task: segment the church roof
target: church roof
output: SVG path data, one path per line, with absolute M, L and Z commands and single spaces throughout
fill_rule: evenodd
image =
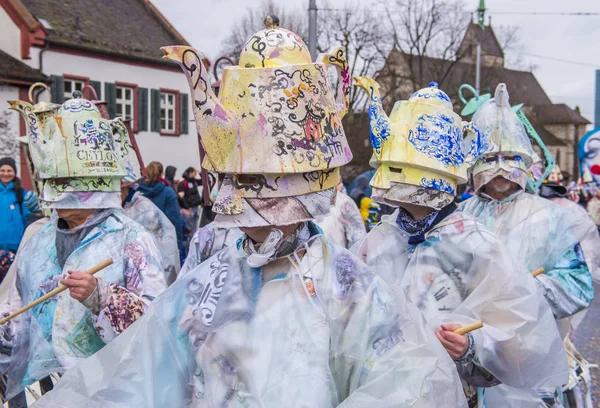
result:
M 468 27 L 459 49 L 464 49 L 462 47 L 481 42 L 482 54 L 499 57 L 504 57 L 504 53 L 500 44 L 491 25 L 485 26 L 485 29 L 473 22 L 471 22 Z

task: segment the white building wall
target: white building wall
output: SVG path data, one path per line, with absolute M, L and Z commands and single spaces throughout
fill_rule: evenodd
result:
M 150 129 L 151 119 L 150 90 L 164 88 L 178 90 L 183 93 L 190 94 L 188 83 L 183 73 L 152 68 L 68 54 L 47 50 L 43 55 L 42 68 L 45 75 L 71 75 L 88 77 L 93 81 L 102 81 L 102 99 L 104 95 L 104 83 L 122 82 L 136 84 L 141 88 L 149 88 L 148 119 L 149 117 L 148 129 Z M 144 162 L 157 161 L 161 162 L 164 166 L 171 165 L 177 167 L 177 178 L 188 167 L 200 168 L 200 163 L 196 132 L 194 122 L 189 123 L 189 133 L 178 136 L 162 136 L 158 133 L 147 131 L 136 133 L 136 137 Z M 32 59 L 24 62 L 37 69 L 38 62 L 39 48 L 32 47 L 31 52 Z M 193 119 L 192 105 L 191 100 L 188 104 L 188 118 Z
M 17 59 L 21 60 L 20 33 L 20 29 L 17 27 L 4 9 L 0 6 L 0 49 L 10 55 Z
M 8 109 L 7 100 L 19 100 L 19 91 L 17 87 L 6 85 L 0 85 L 0 121 L 4 122 L 6 119 L 8 124 L 7 128 L 0 129 L 0 157 L 7 155 L 9 155 L 13 157 L 18 164 L 20 162 L 18 145 L 15 141 L 19 135 L 20 119 L 19 113 Z M 17 172 L 21 172 L 19 168 Z

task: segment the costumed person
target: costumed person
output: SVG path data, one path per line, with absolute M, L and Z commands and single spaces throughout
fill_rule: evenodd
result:
M 559 166 L 557 164 L 550 173 L 546 181 L 540 185 L 539 195 L 563 207 L 572 213 L 573 216 L 580 218 L 582 226 L 587 226 L 586 230 L 580 242 L 588 267 L 592 275 L 593 280 L 600 283 L 600 235 L 597 227 L 590 215 L 584 207 L 572 201 L 568 197 L 568 189 L 562 184 L 563 176 Z
M 162 182 L 163 178 L 162 164 L 158 162 L 154 161 L 148 164 L 146 168 L 146 179 L 138 184 L 137 189 L 143 196 L 148 198 L 157 207 L 164 213 L 171 222 L 176 230 L 178 247 L 180 256 L 180 265 L 184 263 L 186 256 L 185 238 L 183 233 L 184 223 L 181 217 L 177 195 L 173 189 L 168 187 L 166 183 Z
M 239 228 L 219 228 L 214 221 L 198 229 L 197 229 L 190 241 L 189 249 L 187 258 L 179 273 L 179 277 L 184 276 L 203 262 L 224 248 L 236 248 L 238 240 L 242 237 L 243 233 Z
M 42 208 L 54 210 L 51 221 L 45 225 L 24 245 L 19 254 L 14 287 L 10 288 L 9 303 L 2 305 L 1 314 L 5 316 L 41 297 L 61 284 L 69 289 L 49 299 L 0 327 L 0 343 L 3 354 L 11 350 L 8 372 L 8 398 L 26 386 L 55 372 L 61 373 L 99 350 L 121 333 L 143 314 L 151 301 L 166 288 L 160 253 L 151 235 L 122 212 L 120 194 L 120 180 L 126 173 L 121 154 L 129 136 L 121 120 L 108 121 L 102 118 L 97 108 L 89 101 L 82 98 L 80 92 L 76 92 L 54 115 L 35 111 L 33 106 L 23 101 L 9 101 L 11 108 L 21 112 L 29 128 L 29 148 L 37 179 L 44 181 L 40 199 Z M 114 262 L 94 276 L 84 272 L 110 257 Z
M 130 165 L 126 166 L 128 174 L 122 179 L 121 186 L 121 192 L 122 206 L 125 213 L 128 217 L 142 225 L 154 238 L 161 253 L 161 257 L 164 270 L 165 280 L 168 286 L 173 283 L 177 278 L 180 268 L 180 255 L 178 247 L 177 234 L 176 230 L 172 223 L 162 211 L 149 199 L 143 196 L 140 192 L 136 190 L 137 184 L 135 182 L 141 178 L 140 166 L 135 154 L 129 154 L 128 157 Z M 127 146 L 128 150 L 133 153 L 134 146 Z
M 179 63 L 188 76 L 198 131 L 207 157 L 202 166 L 226 175 L 214 206 L 217 227 L 238 227 L 245 232 L 239 247 L 224 249 L 178 280 L 154 303 L 151 311 L 113 343 L 66 374 L 53 392 L 38 401 L 39 407 L 116 407 L 373 407 L 462 407 L 466 405 L 454 366 L 433 334 L 426 331 L 419 312 L 349 252 L 324 239 L 311 220 L 327 212 L 336 194 L 340 167 L 352 158 L 340 121 L 347 108 L 349 79 L 343 48 L 337 48 L 312 63 L 307 47 L 297 34 L 273 26 L 254 35 L 245 45 L 238 66 L 224 68 L 219 99 L 213 92 L 200 52 L 188 46 L 163 47 L 166 57 Z M 330 63 L 341 69 L 337 105 L 327 74 Z M 278 77 L 285 86 L 268 87 Z
M 340 246 L 348 249 L 361 240 L 367 233 L 362 216 L 354 201 L 348 195 L 342 191 L 343 187 L 341 179 L 338 188 L 338 192 L 335 198 L 335 202 L 327 216 L 317 220 L 317 224 L 322 230 L 325 237 L 330 241 Z
M 599 194 L 600 182 L 600 128 L 595 128 L 584 135 L 578 143 L 578 156 L 580 163 L 580 169 L 582 177 L 580 179 L 577 188 L 580 197 L 579 201 L 583 204 L 594 221 L 598 228 L 600 228 L 600 198 Z
M 386 218 L 353 250 L 399 293 L 404 293 L 422 311 L 436 335 L 456 364 L 470 407 L 504 408 L 520 406 L 508 396 L 496 403 L 484 403 L 490 394 L 495 395 L 508 386 L 524 389 L 561 385 L 568 375 L 566 357 L 551 311 L 532 277 L 520 266 L 514 262 L 499 238 L 474 219 L 463 214 L 454 203 L 458 184 L 467 182 L 467 164 L 476 158 L 480 143 L 477 130 L 461 121 L 461 117 L 454 113 L 450 99 L 435 83 L 414 93 L 409 100 L 397 102 L 389 119 L 382 108 L 378 83 L 370 78 L 356 77 L 356 84 L 368 92 L 370 129 L 377 171 L 371 181 L 372 197 L 375 201 L 396 207 L 396 212 Z M 456 328 L 479 320 L 483 322 L 484 327 L 465 335 L 453 333 Z M 469 135 L 463 143 L 463 131 L 468 131 Z M 546 359 L 548 354 L 555 355 L 556 359 Z
M 469 172 L 476 195 L 461 205 L 464 213 L 477 217 L 480 221 L 498 235 L 514 259 L 531 272 L 542 267 L 546 272 L 535 277 L 557 320 L 568 317 L 587 307 L 593 298 L 592 278 L 580 243 L 584 237 L 587 230 L 586 223 L 569 211 L 550 201 L 525 192 L 528 176 L 527 171 L 533 161 L 533 149 L 523 124 L 509 104 L 509 95 L 505 84 L 499 84 L 494 97 L 481 105 L 473 117 L 473 124 L 481 131 L 482 147 L 480 156 Z M 549 406 L 555 403 L 554 389 L 540 390 L 540 395 Z M 554 359 L 556 355 L 548 355 L 547 359 Z M 560 329 L 563 335 L 567 330 Z M 529 402 L 535 404 L 539 399 Z

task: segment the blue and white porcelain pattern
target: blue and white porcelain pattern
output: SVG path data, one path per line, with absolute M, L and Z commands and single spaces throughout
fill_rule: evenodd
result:
M 382 143 L 388 139 L 390 135 L 389 122 L 387 116 L 383 110 L 381 103 L 381 98 L 375 94 L 375 91 L 372 87 L 370 96 L 371 102 L 368 109 L 370 128 L 370 138 L 373 148 L 377 154 L 381 153 L 381 149 Z
M 455 195 L 455 191 L 453 187 L 446 180 L 439 178 L 440 179 L 431 178 L 433 179 L 421 178 L 420 186 L 437 190 L 445 192 L 450 194 Z
M 409 99 L 409 101 L 414 101 L 418 99 L 424 99 L 429 100 L 430 103 L 436 100 L 443 102 L 443 105 L 450 104 L 450 109 L 452 109 L 451 104 L 452 104 L 451 100 L 446 93 L 440 90 L 438 82 L 430 82 L 427 88 L 421 89 L 413 93 Z
M 463 164 L 465 158 L 462 145 L 462 123 L 455 123 L 455 119 L 440 112 L 435 115 L 431 115 L 425 114 L 419 117 L 416 128 L 409 131 L 408 139 L 418 152 L 424 153 L 431 158 L 438 160 L 446 166 L 459 166 Z

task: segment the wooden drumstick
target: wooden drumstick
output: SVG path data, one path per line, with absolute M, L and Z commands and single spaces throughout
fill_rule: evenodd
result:
M 57 295 L 67 289 L 69 287 L 61 285 L 45 295 L 39 298 L 6 317 L 0 319 L 0 325 L 4 324 L 15 317 L 23 313 L 41 303 Z M 103 261 L 99 264 L 85 272 L 92 275 L 102 270 L 107 267 L 113 263 L 112 259 L 108 258 Z
M 476 322 L 469 324 L 465 326 L 462 326 L 454 330 L 453 332 L 460 335 L 464 335 L 475 330 L 482 328 L 484 325 L 482 321 L 476 321 Z
M 537 269 L 532 272 L 532 276 L 534 277 L 538 277 L 537 276 L 544 273 L 545 271 L 545 269 L 543 268 L 539 268 Z

